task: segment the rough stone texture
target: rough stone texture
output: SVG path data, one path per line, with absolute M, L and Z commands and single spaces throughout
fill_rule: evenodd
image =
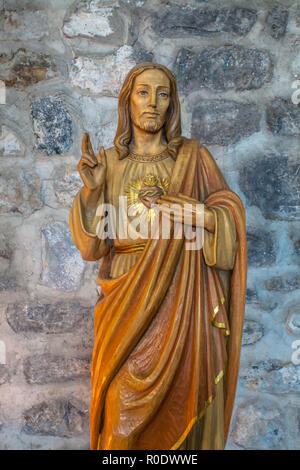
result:
M 57 200 L 63 207 L 71 208 L 72 203 L 74 198 L 77 193 L 82 187 L 83 185 L 77 170 L 62 166 L 57 169 L 53 177 L 54 183 L 54 189 Z
M 114 139 L 117 127 L 118 118 L 117 103 L 117 98 L 112 98 L 105 96 L 95 96 L 91 97 L 83 97 L 81 105 L 81 112 L 83 120 L 83 127 L 90 130 L 91 137 L 94 136 L 93 145 L 94 151 L 98 152 L 101 146 L 105 148 L 110 148 Z
M 8 382 L 9 378 L 9 370 L 7 365 L 3 364 L 0 363 L 0 386 Z
M 25 411 L 24 414 L 24 423 L 23 432 L 30 434 L 39 434 L 53 436 L 69 437 L 80 434 L 88 431 L 88 408 L 82 401 L 71 398 L 69 399 L 60 399 L 40 403 Z
M 298 307 L 298 305 L 293 306 L 295 307 L 290 307 L 289 310 L 286 322 L 286 327 L 288 332 L 293 335 L 298 336 L 300 337 L 300 313 Z
M 112 41 L 117 32 L 118 32 L 124 28 L 123 21 L 116 8 L 112 8 L 109 4 L 116 4 L 116 2 L 105 2 L 104 6 L 102 1 L 95 1 L 88 3 L 85 0 L 76 5 L 75 9 L 64 22 L 63 31 L 64 35 L 70 38 L 77 37 L 77 36 L 98 39 L 98 38 L 105 39 Z
M 293 104 L 291 100 L 285 100 L 280 98 L 275 100 L 272 104 L 267 107 L 266 116 L 267 123 L 271 132 L 276 135 L 291 136 L 296 136 L 300 135 L 300 105 Z
M 0 367 L 1 406 L 0 411 L 0 449 L 89 449 L 88 413 L 90 400 L 89 368 L 93 344 L 93 307 L 100 292 L 96 279 L 99 263 L 83 263 L 67 228 L 70 204 L 81 184 L 76 168 L 80 155 L 83 132 L 89 132 L 95 151 L 112 146 L 117 124 L 118 94 L 126 74 L 137 62 L 150 61 L 167 65 L 175 75 L 179 89 L 183 135 L 198 138 L 214 156 L 230 187 L 241 197 L 246 209 L 249 260 L 245 317 L 239 383 L 226 449 L 299 449 L 299 369 L 296 342 L 300 340 L 299 295 L 300 230 L 299 211 L 299 154 L 300 104 L 294 104 L 291 98 L 299 97 L 296 80 L 300 78 L 299 10 L 297 2 L 195 0 L 0 0 L 0 342 L 6 344 L 7 360 Z
M 245 371 L 243 369 L 240 375 L 242 383 L 251 390 L 260 390 L 276 394 L 295 392 L 299 393 L 300 389 L 300 367 L 293 364 L 284 364 L 280 361 L 276 360 L 268 360 L 266 361 L 262 361 L 251 365 L 246 371 L 246 375 L 244 375 Z
M 1 171 L 0 182 L 0 213 L 18 213 L 27 216 L 31 214 L 42 207 L 42 204 L 40 190 L 40 180 L 35 171 L 31 170 L 16 168 L 13 168 Z
M 46 79 L 53 78 L 56 74 L 55 72 L 56 68 L 53 60 L 50 55 L 38 53 L 24 49 L 20 49 L 11 57 L 9 56 L 3 57 L 0 63 L 0 79 L 4 80 L 6 87 L 23 88 L 34 84 Z
M 118 96 L 120 90 L 124 80 L 128 72 L 136 63 L 133 58 L 133 48 L 130 46 L 122 46 L 115 54 L 107 56 L 102 59 L 94 59 L 86 57 L 78 57 L 73 61 L 70 72 L 70 79 L 72 84 L 77 87 L 91 91 L 95 93 L 108 95 L 111 96 Z
M 271 237 L 269 233 L 261 229 L 256 229 L 252 226 L 251 229 L 249 228 L 247 233 L 248 255 L 248 262 L 250 266 L 257 266 L 255 267 L 270 265 L 275 263 L 276 257 L 276 251 Z
M 7 11 L 1 14 L 0 23 L 0 40 L 22 40 L 20 41 L 29 40 L 38 40 L 48 35 L 48 30 L 47 15 L 42 11 L 25 10 L 20 12 Z
M 130 8 L 130 7 L 136 9 L 134 8 L 139 8 L 143 7 L 147 0 L 119 0 L 120 4 L 123 4 Z
M 13 304 L 9 305 L 6 315 L 7 321 L 9 325 L 15 333 L 28 333 L 26 332 L 53 334 L 74 332 L 79 330 L 83 327 L 91 326 L 90 323 L 91 308 L 81 305 L 77 302 L 61 303 L 46 304 L 36 303 Z
M 137 63 L 146 62 L 152 62 L 153 60 L 153 53 L 148 51 L 143 47 L 141 43 L 137 41 L 133 46 L 133 52 L 132 56 L 133 60 Z
M 4 233 L 1 233 L 0 236 L 0 256 L 1 258 L 10 259 L 12 255 L 12 250 L 9 244 L 9 242 L 5 237 Z
M 60 223 L 56 223 L 42 230 L 43 244 L 43 268 L 41 276 L 42 282 L 49 287 L 67 291 L 74 290 L 79 286 L 81 280 L 85 265 L 78 250 L 76 248 L 72 240 L 71 234 L 68 227 Z
M 256 105 L 252 104 L 242 104 L 229 101 L 220 100 L 215 100 L 207 102 L 203 102 L 194 107 L 192 117 L 192 133 L 195 138 L 198 138 L 201 143 L 206 144 L 213 144 L 226 145 L 236 143 L 244 137 L 247 137 L 252 134 L 259 131 L 260 114 Z
M 238 445 L 246 449 L 260 449 L 266 450 L 285 449 L 285 434 L 283 430 L 283 417 L 279 408 L 267 406 L 248 405 L 239 407 L 236 418 L 235 427 L 232 436 L 232 440 Z
M 244 345 L 248 345 L 253 344 L 260 340 L 263 336 L 264 334 L 264 329 L 263 325 L 257 322 L 249 320 L 245 320 L 243 330 L 243 335 L 242 344 Z
M 295 240 L 293 244 L 294 244 L 294 248 L 295 252 L 296 255 L 300 255 L 300 239 L 296 239 L 298 240 Z
M 300 433 L 300 413 L 298 408 L 297 411 L 297 437 Z M 299 449 L 299 447 L 297 444 L 297 448 Z
M 19 286 L 17 281 L 16 278 L 12 277 L 8 277 L 7 273 L 5 276 L 0 276 L 0 292 L 3 291 L 16 291 Z
M 90 358 L 86 359 L 74 358 L 67 358 L 60 356 L 56 356 L 48 354 L 28 357 L 24 362 L 23 369 L 24 367 L 24 373 L 27 383 L 32 384 L 36 384 L 59 383 L 89 376 L 90 372 Z
M 299 219 L 299 165 L 295 160 L 288 156 L 282 155 L 266 155 L 253 159 L 241 170 L 239 183 L 242 190 L 245 194 L 249 204 L 257 206 L 262 212 L 265 218 L 269 219 L 290 220 Z
M 37 141 L 36 146 L 37 150 L 48 155 L 61 154 L 69 151 L 73 143 L 73 138 L 72 119 L 61 98 L 57 96 L 48 96 L 50 97 L 40 98 L 31 103 L 31 109 L 34 133 Z
M 218 91 L 223 91 L 232 89 L 239 90 L 248 90 L 260 88 L 272 79 L 272 64 L 269 52 L 255 49 L 249 49 L 239 46 L 224 46 L 226 47 L 213 48 L 205 50 L 199 54 L 193 52 L 185 48 L 181 49 L 175 61 L 175 73 L 177 77 L 179 89 L 186 93 L 204 87 Z
M 206 8 L 200 9 L 186 7 L 182 8 L 176 7 L 170 7 L 158 12 L 153 19 L 152 27 L 155 32 L 161 36 L 166 37 L 180 37 L 188 35 L 214 35 L 217 33 L 233 33 L 239 36 L 243 36 L 247 34 L 255 23 L 257 18 L 256 11 L 244 8 L 222 9 L 210 9 Z
M 288 11 L 282 7 L 278 6 L 272 10 L 268 15 L 266 21 L 268 33 L 275 39 L 279 39 L 283 37 L 285 35 L 286 31 L 287 24 L 288 18 Z
M 286 292 L 290 292 L 300 288 L 300 275 L 296 276 L 297 275 L 291 275 L 291 274 L 284 277 L 284 278 L 280 276 L 269 279 L 265 282 L 265 286 L 267 290 L 274 291 Z
M 252 303 L 256 303 L 258 302 L 257 295 L 256 291 L 252 289 L 247 289 L 246 294 L 246 302 L 250 304 Z
M 11 130 L 4 126 L 2 126 L 2 131 L 0 134 L 0 156 L 14 156 L 21 155 L 24 153 L 24 149 L 22 144 L 18 138 Z

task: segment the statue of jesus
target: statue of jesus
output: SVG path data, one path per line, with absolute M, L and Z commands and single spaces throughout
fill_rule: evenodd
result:
M 230 190 L 209 151 L 195 139 L 188 139 L 181 135 L 180 105 L 175 78 L 166 67 L 153 63 L 143 63 L 136 66 L 128 73 L 120 93 L 118 107 L 119 119 L 113 147 L 94 153 L 88 134 L 83 137 L 81 158 L 77 167 L 84 185 L 74 199 L 70 215 L 70 227 L 73 239 L 84 260 L 93 261 L 102 259 L 98 277 L 101 293 L 95 307 L 94 331 L 95 339 L 91 371 L 92 392 L 90 426 L 91 449 L 112 450 L 224 449 L 228 433 L 237 383 L 244 311 L 247 263 L 244 208 L 238 196 Z M 180 229 L 200 230 L 203 235 L 201 243 L 191 247 L 189 231 Z M 164 220 L 169 222 L 169 236 L 160 236 Z M 107 215 L 110 206 L 123 217 Z M 156 220 L 156 231 L 146 231 Z

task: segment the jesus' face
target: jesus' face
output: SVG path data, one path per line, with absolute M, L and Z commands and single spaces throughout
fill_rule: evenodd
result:
M 163 71 L 156 69 L 150 69 L 143 72 L 135 78 L 133 88 L 130 97 L 130 106 L 132 123 L 138 128 L 151 133 L 156 133 L 164 126 L 170 101 L 170 81 Z

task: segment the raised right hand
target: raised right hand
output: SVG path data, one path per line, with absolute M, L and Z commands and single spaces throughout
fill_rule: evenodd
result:
M 95 156 L 90 139 L 89 134 L 85 133 L 83 137 L 82 144 L 82 155 L 80 160 L 77 166 L 78 171 L 85 187 L 89 189 L 89 190 L 102 189 L 105 181 L 106 173 L 106 155 L 103 147 L 100 148 L 99 153 Z

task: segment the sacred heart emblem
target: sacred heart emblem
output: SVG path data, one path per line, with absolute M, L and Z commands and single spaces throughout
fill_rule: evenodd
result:
M 150 219 L 153 209 L 150 208 L 152 207 L 162 195 L 166 194 L 169 184 L 168 178 L 162 178 L 156 175 L 148 174 L 131 182 L 125 187 L 125 193 L 127 197 L 128 208 L 132 209 L 130 210 L 131 214 L 135 213 L 136 215 L 140 215 L 145 212 Z
M 157 177 L 153 175 L 149 174 L 143 178 L 142 182 L 142 186 L 138 193 L 138 197 L 149 210 L 152 205 L 156 203 L 160 196 L 164 194 L 163 188 L 159 185 L 159 181 Z

